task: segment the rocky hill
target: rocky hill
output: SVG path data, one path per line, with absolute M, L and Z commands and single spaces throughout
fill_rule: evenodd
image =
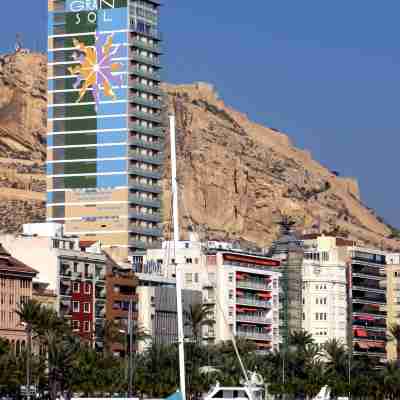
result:
M 206 238 L 236 240 L 261 247 L 268 246 L 277 234 L 277 221 L 283 213 L 296 219 L 300 230 L 319 230 L 348 236 L 372 245 L 395 249 L 400 248 L 398 241 L 391 238 L 394 231 L 361 202 L 357 181 L 352 178 L 339 177 L 311 158 L 311 153 L 295 148 L 286 134 L 251 122 L 246 116 L 225 105 L 210 85 L 199 83 L 191 85 L 165 85 L 170 112 L 174 109 L 177 119 L 177 136 L 178 170 L 180 192 L 181 224 L 186 237 L 189 225 Z M 35 221 L 44 219 L 44 184 L 43 163 L 45 155 L 46 91 L 46 57 L 39 54 L 16 54 L 0 57 L 0 231 L 15 231 L 23 221 Z M 166 237 L 170 230 L 169 147 L 167 143 L 167 152 L 164 184 L 165 190 L 163 213 Z

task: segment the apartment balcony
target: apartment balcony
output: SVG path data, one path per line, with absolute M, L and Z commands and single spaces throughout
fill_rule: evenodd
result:
M 269 333 L 264 333 L 256 331 L 244 330 L 238 329 L 236 333 L 237 337 L 253 340 L 263 340 L 268 341 L 272 340 L 272 335 Z
M 136 146 L 141 148 L 155 150 L 160 151 L 164 150 L 166 144 L 162 141 L 148 141 L 140 139 L 135 139 L 131 138 L 129 141 L 129 145 L 132 146 Z
M 73 280 L 77 280 L 82 279 L 83 275 L 83 273 L 81 272 L 73 272 L 71 278 Z
M 159 170 L 147 170 L 140 168 L 130 166 L 128 170 L 129 174 L 132 174 L 137 176 L 150 178 L 155 179 L 161 179 L 163 175 L 163 171 Z
M 70 287 L 66 287 L 62 285 L 61 284 L 60 291 L 60 296 L 70 297 L 72 293 L 72 292 Z
M 148 236 L 152 236 L 161 237 L 162 235 L 162 230 L 158 228 L 147 228 L 138 226 L 130 225 L 129 228 L 129 232 L 131 233 Z
M 106 276 L 105 272 L 97 272 L 96 270 L 95 276 L 95 280 L 98 281 L 105 281 L 106 277 Z M 97 285 L 101 282 L 96 282 L 96 286 Z
M 150 71 L 137 67 L 131 68 L 133 67 L 129 68 L 129 74 L 153 80 L 157 82 L 160 82 L 161 80 L 160 74 L 155 71 Z
M 101 319 L 104 318 L 106 313 L 105 308 L 101 308 L 103 309 L 96 309 L 95 314 L 95 318 Z
M 131 160 L 132 159 L 138 161 L 144 162 L 155 165 L 163 165 L 164 161 L 164 157 L 155 155 L 154 156 L 141 154 L 138 152 L 134 150 L 129 150 L 128 154 Z
M 259 290 L 268 291 L 272 290 L 272 285 L 261 282 L 249 280 L 238 280 L 236 284 L 237 288 L 247 289 L 254 290 Z
M 238 297 L 236 298 L 236 302 L 238 305 L 251 306 L 263 308 L 271 308 L 272 304 L 272 302 L 271 301 L 259 300 L 254 298 Z
M 152 99 L 148 99 L 138 95 L 130 94 L 129 97 L 129 101 L 132 105 L 132 103 L 141 105 L 155 109 L 160 110 L 162 109 L 163 105 L 161 101 Z
M 160 114 L 153 114 L 148 112 L 144 112 L 136 110 L 132 107 L 130 107 L 128 112 L 130 117 L 135 117 L 139 119 L 153 122 L 160 123 L 163 121 L 163 116 Z
M 159 96 L 163 95 L 163 92 L 160 87 L 155 85 L 151 86 L 149 85 L 141 84 L 132 80 L 129 80 L 128 87 L 142 92 L 154 94 Z
M 158 126 L 156 127 L 146 127 L 139 124 L 135 122 L 130 122 L 129 125 L 129 130 L 134 131 L 138 133 L 145 134 L 150 136 L 159 137 L 165 137 L 165 134 L 163 128 Z
M 139 220 L 143 221 L 154 222 L 158 223 L 161 222 L 162 218 L 161 214 L 157 213 L 151 214 L 136 212 L 129 212 L 129 218 L 132 219 Z
M 237 313 L 236 317 L 236 321 L 238 322 L 245 323 L 251 323 L 268 325 L 272 324 L 272 318 L 268 318 L 264 316 L 258 316 L 240 313 Z
M 94 274 L 92 273 L 86 273 L 88 274 L 84 274 L 83 278 L 84 280 L 88 280 L 92 281 L 94 277 Z
M 159 200 L 152 199 L 140 197 L 136 195 L 130 194 L 128 198 L 128 199 L 130 203 L 140 205 L 149 207 L 160 208 L 161 206 L 161 201 Z
M 134 39 L 130 41 L 131 46 L 133 46 L 140 49 L 150 51 L 157 54 L 162 54 L 161 47 L 159 44 L 155 43 L 151 44 L 152 43 L 145 42 L 139 39 Z
M 95 295 L 96 300 L 99 299 L 101 300 L 106 298 L 106 292 L 105 287 L 104 289 L 98 290 L 96 290 Z
M 136 240 L 129 239 L 129 246 L 137 249 L 144 250 L 148 248 L 149 244 L 145 242 Z
M 162 187 L 159 185 L 154 185 L 138 183 L 136 182 L 132 179 L 130 179 L 129 182 L 129 188 L 134 190 L 151 193 L 158 194 L 162 193 Z
M 386 305 L 386 301 L 383 299 L 379 300 L 375 299 L 372 300 L 359 297 L 354 297 L 354 292 L 353 294 L 353 300 L 352 298 L 353 303 L 371 305 Z

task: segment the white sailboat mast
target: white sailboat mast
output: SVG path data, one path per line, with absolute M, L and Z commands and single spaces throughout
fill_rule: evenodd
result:
M 173 195 L 173 229 L 175 254 L 176 274 L 176 287 L 177 309 L 178 334 L 179 352 L 179 365 L 180 389 L 182 400 L 186 400 L 185 366 L 184 343 L 183 315 L 182 292 L 182 274 L 181 267 L 177 261 L 177 253 L 179 238 L 179 226 L 178 203 L 178 189 L 177 178 L 176 155 L 176 136 L 175 115 L 169 116 L 170 128 L 171 163 L 172 197 Z

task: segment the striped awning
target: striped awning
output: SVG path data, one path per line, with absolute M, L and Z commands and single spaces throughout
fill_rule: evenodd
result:
M 370 346 L 369 343 L 363 342 L 356 342 L 356 344 L 360 347 L 358 348 L 365 349 L 369 349 Z
M 257 293 L 258 297 L 259 297 L 263 299 L 271 299 L 272 295 L 271 293 Z
M 365 329 L 357 328 L 358 329 L 354 329 L 354 332 L 357 337 L 368 337 L 368 334 L 366 330 Z

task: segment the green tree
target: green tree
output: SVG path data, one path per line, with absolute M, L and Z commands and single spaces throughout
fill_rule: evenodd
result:
M 195 303 L 190 305 L 189 310 L 185 310 L 184 312 L 186 319 L 185 325 L 190 327 L 195 341 L 198 342 L 201 340 L 202 328 L 204 326 L 213 326 L 216 321 L 212 318 L 213 310 L 213 305 L 204 304 L 200 303 Z

